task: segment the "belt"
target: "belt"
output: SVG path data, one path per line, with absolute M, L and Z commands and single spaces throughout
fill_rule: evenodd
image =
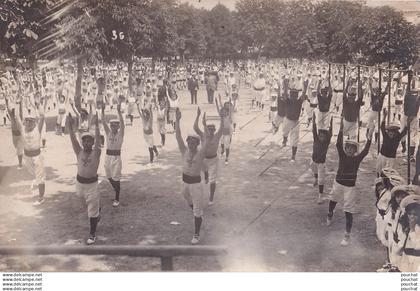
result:
M 94 183 L 98 181 L 98 176 L 96 175 L 95 177 L 87 178 L 82 177 L 78 175 L 77 176 L 76 178 L 79 183 L 84 184 L 90 184 Z
M 217 153 L 213 156 L 206 156 L 205 159 L 212 159 L 217 157 Z
M 317 104 L 310 104 L 311 109 L 312 108 L 316 108 L 317 106 Z
M 344 91 L 342 90 L 338 90 L 334 89 L 333 91 L 336 93 L 341 93 Z
M 34 157 L 40 155 L 41 151 L 40 149 L 32 150 L 28 150 L 24 149 L 24 152 L 25 156 L 30 157 Z
M 191 184 L 196 184 L 201 182 L 201 176 L 191 176 L 184 174 L 183 174 L 182 178 L 184 183 Z
M 257 91 L 262 91 L 266 89 L 264 88 L 260 88 L 258 89 L 254 87 L 253 89 Z
M 21 136 L 21 134 L 20 130 L 12 130 L 12 135 L 15 136 Z
M 121 154 L 121 150 L 111 150 L 107 149 L 106 152 L 107 155 L 114 156 L 120 156 Z

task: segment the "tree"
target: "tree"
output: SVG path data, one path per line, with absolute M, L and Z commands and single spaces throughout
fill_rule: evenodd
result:
M 178 41 L 176 45 L 179 54 L 184 57 L 184 53 L 192 57 L 200 57 L 205 55 L 206 49 L 206 44 L 204 28 L 202 21 L 200 19 L 200 12 L 196 8 L 186 3 L 178 6 L 175 10 L 175 12 Z
M 319 45 L 315 51 L 319 56 L 328 61 L 344 63 L 352 60 L 354 53 L 360 51 L 362 43 L 361 40 L 365 30 L 363 7 L 360 3 L 344 1 L 324 1 L 315 6 L 314 13 L 314 17 L 317 41 Z
M 205 38 L 207 46 L 206 56 L 210 58 L 221 59 L 231 58 L 236 56 L 241 46 L 241 44 L 236 36 L 236 29 L 234 16 L 227 7 L 221 4 L 219 4 L 209 11 L 201 11 L 201 16 L 203 20 L 203 25 L 205 29 Z
M 364 45 L 361 51 L 367 58 L 368 64 L 374 64 L 388 62 L 398 66 L 407 67 L 415 62 L 418 56 L 418 43 L 416 37 L 416 30 L 415 26 L 407 22 L 404 18 L 401 13 L 396 11 L 392 8 L 385 6 L 386 7 L 366 8 L 365 16 L 366 22 L 366 27 L 363 40 Z
M 276 0 L 240 0 L 236 2 L 236 8 L 237 12 L 236 17 L 239 38 L 241 39 L 244 45 L 252 51 L 256 51 L 258 55 L 262 54 L 264 49 L 271 48 L 272 51 L 281 27 L 283 18 L 283 8 L 285 7 L 284 3 Z
M 42 23 L 46 13 L 58 0 L 2 0 L 0 7 L 0 54 L 3 54 L 13 58 L 20 58 L 32 56 L 36 53 L 36 47 L 37 41 L 43 37 L 47 33 L 51 26 Z

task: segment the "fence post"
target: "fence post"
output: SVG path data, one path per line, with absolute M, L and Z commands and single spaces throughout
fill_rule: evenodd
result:
M 390 122 L 391 110 L 391 93 L 392 79 L 391 66 L 391 62 L 389 62 L 388 69 L 389 67 L 388 76 L 388 109 L 387 120 L 387 124 L 388 126 Z
M 378 129 L 377 138 L 378 145 L 377 146 L 377 150 L 378 156 L 380 152 L 381 142 L 380 144 L 381 136 L 381 132 L 380 128 L 381 120 L 381 110 L 378 110 L 378 121 L 377 125 Z M 381 96 L 382 92 L 382 70 L 383 69 L 379 68 L 379 97 Z
M 361 90 L 361 78 L 360 69 L 360 65 L 358 65 L 357 68 L 357 76 L 358 80 L 357 85 L 357 102 L 359 102 L 360 98 L 362 98 L 363 91 L 362 93 Z M 357 135 L 357 142 L 360 142 L 360 106 L 359 108 L 357 120 L 357 128 L 358 126 Z
M 161 257 L 161 270 L 164 271 L 172 271 L 173 269 L 173 257 Z

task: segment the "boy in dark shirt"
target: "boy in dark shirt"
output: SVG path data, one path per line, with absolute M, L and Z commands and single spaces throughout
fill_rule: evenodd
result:
M 351 80 L 348 81 L 347 86 L 344 92 L 343 97 L 343 113 L 344 121 L 343 130 L 343 134 L 349 137 L 349 139 L 355 140 L 357 135 L 357 121 L 360 108 L 363 104 L 363 95 L 361 86 L 361 82 L 358 82 L 356 78 L 356 84 L 350 86 Z M 357 90 L 359 93 L 359 99 L 356 100 Z M 358 87 L 354 86 L 359 83 Z
M 299 89 L 304 86 L 296 86 L 292 81 L 292 87 L 289 91 L 288 87 L 285 88 L 285 92 L 287 92 L 286 101 L 286 118 L 283 125 L 283 142 L 282 146 L 285 147 L 286 145 L 289 134 L 290 134 L 291 143 L 292 151 L 292 155 L 291 162 L 295 162 L 296 152 L 297 154 L 297 148 L 299 137 L 300 126 L 299 119 L 302 108 L 303 101 L 306 100 L 305 89 L 301 90 Z M 288 86 L 287 82 L 285 86 Z M 299 93 L 301 94 L 299 97 Z
M 396 154 L 399 144 L 402 138 L 406 135 L 407 131 L 407 127 L 405 127 L 400 134 L 399 129 L 399 125 L 395 123 L 390 123 L 386 128 L 385 123 L 387 113 L 385 110 L 383 120 L 381 124 L 381 132 L 383 137 L 383 141 L 377 161 L 376 166 L 376 170 L 378 178 L 382 169 L 386 167 L 393 168 L 395 164 Z
M 375 124 L 378 118 L 378 112 L 382 109 L 385 97 L 387 94 L 389 86 L 388 81 L 384 92 L 380 92 L 379 89 L 379 85 L 377 80 L 375 80 L 375 84 L 374 82 L 373 84 L 371 79 L 369 85 L 370 89 L 370 93 L 371 99 L 370 103 L 371 107 L 371 111 L 369 112 L 367 128 L 372 131 L 376 128 Z M 375 143 L 378 139 L 378 134 L 375 133 Z
M 358 144 L 351 140 L 346 140 L 344 148 L 343 147 L 343 120 L 342 120 L 336 144 L 339 157 L 339 165 L 334 183 L 333 188 L 329 196 L 329 212 L 327 216 L 327 225 L 328 227 L 331 223 L 334 211 L 338 200 L 338 197 L 342 192 L 344 196 L 344 202 L 343 209 L 345 213 L 346 221 L 346 230 L 344 238 L 341 242 L 341 246 L 346 246 L 349 244 L 350 236 L 355 208 L 356 199 L 354 189 L 356 182 L 358 169 L 364 157 L 368 154 L 371 143 L 372 135 L 372 131 L 368 131 L 367 136 L 367 141 L 363 150 L 357 155 Z
M 332 120 L 331 118 L 329 130 L 324 129 L 320 129 L 317 131 L 315 112 L 313 114 L 313 137 L 314 141 L 313 146 L 313 150 L 311 168 L 315 178 L 314 186 L 318 185 L 319 189 L 319 194 L 317 202 L 318 204 L 322 204 L 323 200 L 322 196 L 324 188 L 325 176 L 326 171 L 325 166 L 326 157 L 329 145 L 331 140 L 332 134 Z

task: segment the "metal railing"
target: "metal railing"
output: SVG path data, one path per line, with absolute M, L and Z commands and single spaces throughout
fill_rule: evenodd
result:
M 160 258 L 162 271 L 173 271 L 173 258 L 180 256 L 219 256 L 227 254 L 227 248 L 223 246 L 158 246 L 116 245 L 114 246 L 0 246 L 0 256 L 9 255 L 16 255 L 20 256 L 24 255 L 29 256 L 36 255 L 98 255 L 121 256 L 144 257 L 153 257 Z

